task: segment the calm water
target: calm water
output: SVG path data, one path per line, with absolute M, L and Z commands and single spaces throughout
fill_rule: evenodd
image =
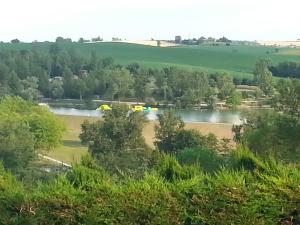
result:
M 229 111 L 210 111 L 204 110 L 206 111 L 194 110 L 179 110 L 177 111 L 184 121 L 185 122 L 200 122 L 223 123 L 233 123 L 237 124 L 241 122 L 240 120 L 241 116 L 239 112 Z M 104 114 L 102 112 L 94 110 L 84 110 L 71 108 L 57 107 L 50 107 L 50 110 L 54 113 L 58 115 L 66 115 L 81 116 L 96 117 L 100 117 Z M 164 110 L 160 110 L 156 112 L 150 112 L 146 114 L 148 119 L 151 120 L 156 120 L 157 118 L 157 114 L 164 112 L 162 111 Z

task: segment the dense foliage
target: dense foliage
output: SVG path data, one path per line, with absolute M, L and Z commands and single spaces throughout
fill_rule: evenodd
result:
M 61 142 L 63 133 L 65 129 L 64 124 L 46 108 L 34 104 L 17 97 L 6 97 L 0 100 L 0 160 L 3 161 L 5 167 L 11 169 L 16 169 L 25 168 L 30 161 L 35 158 L 37 154 L 36 150 L 46 149 L 48 150 L 58 146 Z
M 174 158 L 167 157 L 161 161 L 156 168 L 141 179 L 137 180 L 127 177 L 121 180 L 116 180 L 105 173 L 102 169 L 85 165 L 77 165 L 65 175 L 58 177 L 56 181 L 42 184 L 28 193 L 22 185 L 0 167 L 0 224 L 137 224 L 254 224 L 272 225 L 277 224 L 296 224 L 300 223 L 299 212 L 299 193 L 300 173 L 299 169 L 279 164 L 271 160 L 263 161 L 245 152 L 238 152 L 231 156 L 232 163 L 225 168 L 219 170 L 213 175 L 204 174 L 198 167 L 180 165 Z
M 143 128 L 147 121 L 143 113 L 129 111 L 128 105 L 112 105 L 112 109 L 104 112 L 103 120 L 100 120 L 93 123 L 86 121 L 82 124 L 82 131 L 80 135 L 81 142 L 88 145 L 89 152 L 97 161 L 103 167 L 113 172 L 127 171 L 128 172 L 137 172 L 137 167 L 140 173 L 152 165 L 155 158 L 155 151 L 151 150 L 146 144 L 142 132 Z
M 151 69 L 144 67 L 137 63 L 128 64 L 127 66 L 116 64 L 112 57 L 100 57 L 96 52 L 91 50 L 88 55 L 80 52 L 70 44 L 67 49 L 60 41 L 49 45 L 46 51 L 33 45 L 32 48 L 28 48 L 19 50 L 0 50 L 0 96 L 11 95 L 16 95 L 31 101 L 37 101 L 43 97 L 56 99 L 67 98 L 87 99 L 100 97 L 101 99 L 116 100 L 132 99 L 152 102 L 159 101 L 175 103 L 180 107 L 187 107 L 195 105 L 199 105 L 206 102 L 208 105 L 213 107 L 218 98 L 224 100 L 231 96 L 235 89 L 234 84 L 252 84 L 251 79 L 234 79 L 225 73 L 215 73 L 211 74 L 172 67 L 168 67 L 161 69 Z
M 270 66 L 270 70 L 273 74 L 275 76 L 279 77 L 300 78 L 300 63 L 298 62 L 282 62 L 275 66 Z

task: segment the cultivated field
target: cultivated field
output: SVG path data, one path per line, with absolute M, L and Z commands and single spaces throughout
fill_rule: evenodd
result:
M 199 46 L 188 46 L 166 47 L 162 48 L 138 44 L 122 43 L 104 42 L 102 43 L 73 43 L 61 44 L 61 47 L 65 49 L 74 48 L 83 56 L 89 59 L 92 51 L 95 51 L 99 57 L 112 57 L 116 63 L 125 64 L 136 62 L 147 67 L 160 68 L 171 66 L 176 66 L 191 69 L 205 71 L 211 73 L 217 72 L 230 74 L 241 77 L 251 77 L 254 66 L 256 61 L 261 58 L 270 58 L 274 64 L 285 61 L 300 61 L 300 55 L 299 49 L 262 46 L 235 45 L 227 46 L 220 44 L 220 46 L 203 45 Z M 0 44 L 0 49 L 28 49 L 33 47 L 33 44 Z M 51 43 L 34 43 L 35 48 L 47 51 Z
M 273 40 L 269 40 L 265 41 L 261 40 L 262 41 L 258 41 L 256 42 L 262 45 L 270 46 L 274 46 L 289 47 L 289 46 L 296 47 L 300 47 L 300 43 L 299 39 L 298 41 L 283 41 Z
M 90 121 L 95 121 L 99 118 L 86 117 L 70 116 L 60 116 L 65 122 L 67 126 L 67 131 L 64 137 L 63 145 L 62 146 L 47 153 L 47 155 L 53 158 L 64 162 L 69 163 L 80 160 L 81 156 L 87 153 L 87 147 L 80 144 L 79 135 L 81 131 L 81 125 L 86 118 Z M 231 124 L 224 124 L 202 123 L 186 123 L 186 128 L 190 129 L 194 129 L 198 130 L 204 134 L 213 133 L 220 138 L 226 137 L 227 138 L 232 138 Z M 149 122 L 145 127 L 143 131 L 144 136 L 148 145 L 153 147 L 154 135 L 154 126 L 156 122 Z

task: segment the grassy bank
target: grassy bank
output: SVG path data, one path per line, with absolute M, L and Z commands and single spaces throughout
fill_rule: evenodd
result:
M 63 145 L 47 153 L 47 155 L 58 160 L 68 163 L 72 163 L 74 161 L 78 161 L 87 151 L 87 146 L 82 146 L 78 137 L 81 131 L 81 125 L 84 120 L 95 121 L 100 118 L 87 117 L 73 116 L 58 116 L 63 120 L 67 126 L 67 130 L 64 136 Z M 191 129 L 195 129 L 205 134 L 212 133 L 221 139 L 222 137 L 231 138 L 232 137 L 231 128 L 231 124 L 224 124 L 202 123 L 186 123 L 186 128 Z M 156 122 L 151 121 L 144 128 L 143 132 L 146 142 L 149 146 L 153 147 L 154 135 L 154 126 Z

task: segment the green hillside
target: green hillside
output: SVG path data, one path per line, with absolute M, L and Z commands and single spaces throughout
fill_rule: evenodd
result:
M 114 43 L 104 42 L 102 43 L 85 43 L 81 44 L 77 43 L 71 43 L 61 44 L 62 48 L 68 49 L 69 48 L 74 47 L 82 54 L 88 57 L 92 51 L 96 51 L 99 56 L 104 57 L 113 57 L 116 62 L 122 64 L 128 64 L 134 62 L 149 67 L 159 68 L 169 66 L 175 66 L 200 70 L 210 72 L 226 72 L 236 76 L 240 76 L 245 77 L 250 76 L 253 70 L 255 62 L 260 58 L 269 58 L 275 64 L 285 61 L 300 61 L 300 53 L 299 49 L 283 48 L 276 49 L 275 47 L 255 46 L 234 45 L 228 46 L 221 45 L 217 46 L 206 45 L 162 48 L 122 43 Z M 32 48 L 33 44 L 0 44 L 0 49 L 24 49 Z M 34 45 L 38 48 L 46 51 L 51 43 L 35 43 Z

